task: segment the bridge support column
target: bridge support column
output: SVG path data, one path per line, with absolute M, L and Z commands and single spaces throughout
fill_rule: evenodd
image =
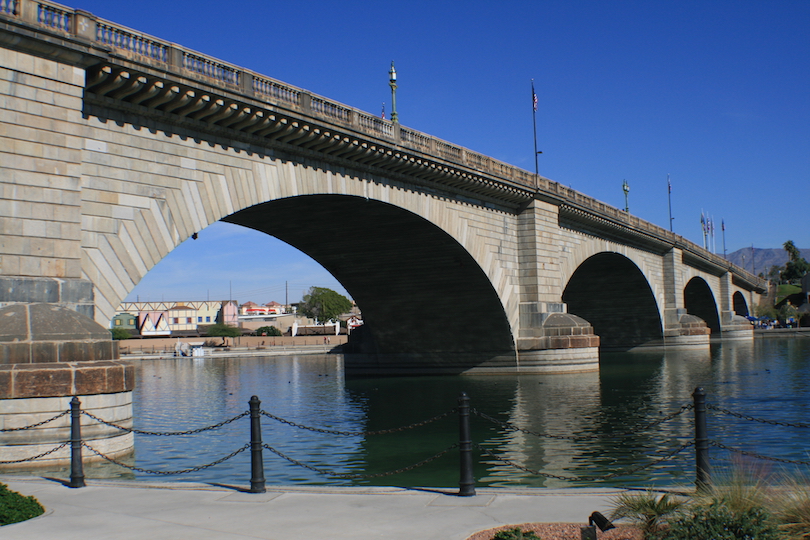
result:
M 663 323 L 663 335 L 664 345 L 669 346 L 708 348 L 710 341 L 711 331 L 705 321 L 696 316 L 688 314 L 685 307 L 684 294 L 685 285 L 683 275 L 679 269 L 683 267 L 682 252 L 679 248 L 674 248 L 663 256 L 664 294 L 665 301 Z
M 520 295 L 518 329 L 516 333 L 516 347 L 518 370 L 523 371 L 548 372 L 570 372 L 597 371 L 599 367 L 599 337 L 594 334 L 592 326 L 586 320 L 567 312 L 566 304 L 559 301 L 562 284 L 559 247 L 563 242 L 558 228 L 559 217 L 559 206 L 535 199 L 519 216 L 518 240 L 520 273 Z
M 567 313 L 565 303 L 538 303 L 524 303 L 520 305 L 520 332 L 516 342 L 517 360 L 519 371 L 553 373 L 595 371 L 599 370 L 599 337 L 594 334 L 592 326 L 585 320 L 578 316 Z
M 721 298 L 719 299 L 720 309 L 720 316 L 721 334 L 719 337 L 725 340 L 753 340 L 754 336 L 753 327 L 746 318 L 735 313 L 733 303 L 732 280 L 732 274 L 727 272 L 720 279 L 720 288 Z
M 92 286 L 88 281 L 50 278 L 0 277 L 0 412 L 0 428 L 18 428 L 46 421 L 66 410 L 72 396 L 79 396 L 85 408 L 114 423 L 126 426 L 132 422 L 132 391 L 134 383 L 134 366 L 119 360 L 117 342 L 112 341 L 110 332 L 91 319 L 93 308 Z M 68 417 L 60 417 L 37 428 L 0 433 L 0 452 L 6 457 L 5 461 L 21 461 L 1 468 L 60 467 L 70 462 L 70 448 L 65 448 L 33 460 L 28 459 L 42 454 L 69 439 L 70 421 Z M 94 423 L 84 430 L 84 439 L 92 442 L 94 448 L 108 456 L 121 456 L 132 452 L 135 443 L 132 434 Z

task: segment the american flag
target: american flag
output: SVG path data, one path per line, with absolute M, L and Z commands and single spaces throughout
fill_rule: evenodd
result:
M 538 99 L 534 89 L 533 80 L 532 83 L 532 96 L 533 108 L 534 112 L 537 112 L 538 104 Z
M 383 102 L 382 107 L 381 118 L 383 119 L 387 118 L 385 116 L 385 109 L 384 104 Z

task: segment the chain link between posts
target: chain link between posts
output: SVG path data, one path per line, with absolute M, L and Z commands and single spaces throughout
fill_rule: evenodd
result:
M 221 422 L 217 424 L 201 428 L 191 430 L 172 432 L 153 432 L 124 427 L 111 422 L 106 421 L 90 413 L 83 410 L 81 413 L 100 423 L 119 430 L 141 435 L 150 436 L 173 436 L 190 435 L 212 430 L 217 429 L 244 417 L 250 414 L 248 410 L 234 417 Z
M 286 455 L 280 451 L 264 443 L 262 447 L 270 451 L 285 460 L 293 464 L 321 474 L 336 478 L 353 479 L 364 479 L 390 476 L 415 469 L 436 460 L 450 451 L 460 446 L 457 442 L 451 446 L 426 459 L 409 466 L 394 470 L 381 473 L 368 474 L 348 473 L 339 473 L 325 469 L 322 469 L 299 461 Z
M 801 428 L 810 428 L 810 424 L 798 423 L 790 423 L 758 418 L 743 414 L 734 412 L 717 406 L 707 404 L 706 408 L 713 411 L 749 421 L 784 427 Z
M 763 460 L 771 461 L 775 462 L 809 466 L 810 462 L 806 461 L 792 460 L 767 456 L 753 452 L 733 448 L 716 441 L 709 441 L 709 445 L 734 453 Z
M 33 424 L 22 427 L 14 428 L 6 428 L 0 429 L 0 432 L 13 432 L 22 431 L 35 428 L 51 422 L 71 413 L 69 409 L 52 417 L 46 420 L 41 421 Z
M 38 455 L 27 458 L 20 459 L 18 460 L 0 461 L 0 464 L 11 464 L 22 463 L 35 460 L 44 457 L 53 453 L 69 445 L 71 442 L 67 441 L 45 452 Z
M 160 471 L 141 468 L 129 465 L 110 457 L 95 449 L 86 443 L 82 442 L 82 446 L 86 448 L 96 455 L 110 462 L 133 471 L 147 474 L 164 475 L 177 475 L 200 471 L 222 463 L 234 457 L 240 453 L 249 449 L 251 445 L 249 443 L 229 454 L 213 462 L 191 468 L 175 471 Z
M 541 438 L 548 438 L 560 440 L 568 440 L 576 442 L 595 440 L 602 440 L 605 438 L 619 438 L 637 434 L 638 432 L 650 429 L 666 422 L 694 408 L 693 404 L 688 404 L 681 407 L 676 411 L 644 426 L 637 428 L 630 432 L 616 433 L 601 436 L 599 435 L 584 436 L 568 435 L 559 435 L 544 433 L 540 433 L 518 427 L 511 423 L 500 420 L 471 408 L 471 413 L 511 431 L 519 432 L 535 436 Z
M 458 411 L 455 408 L 447 412 L 442 413 L 431 418 L 412 424 L 395 428 L 371 431 L 344 431 L 321 428 L 317 428 L 304 425 L 288 420 L 279 417 L 262 410 L 261 414 L 266 417 L 279 422 L 296 428 L 319 433 L 348 436 L 361 436 L 387 434 L 405 431 L 423 426 L 442 419 Z
M 485 447 L 476 443 L 472 444 L 484 453 L 501 462 L 528 473 L 548 478 L 566 481 L 596 481 L 609 480 L 618 477 L 631 475 L 642 470 L 656 466 L 664 462 L 669 460 L 682 451 L 694 445 L 694 442 L 690 441 L 682 445 L 674 450 L 650 463 L 602 476 L 593 476 L 589 477 L 581 476 L 577 477 L 551 474 L 522 466 L 512 461 L 497 455 Z

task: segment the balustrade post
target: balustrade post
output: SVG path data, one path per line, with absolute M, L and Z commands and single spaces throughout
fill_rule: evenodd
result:
M 82 451 L 81 422 L 81 404 L 79 398 L 75 396 L 70 400 L 71 414 L 71 469 L 70 478 L 68 486 L 72 488 L 79 488 L 85 486 L 85 477 L 83 472 Z
M 251 442 L 250 440 L 251 452 L 251 482 L 250 493 L 266 493 L 265 480 L 263 465 L 261 429 L 260 416 L 260 401 L 258 397 L 254 395 L 249 399 Z
M 694 441 L 695 447 L 696 471 L 696 488 L 700 491 L 707 489 L 710 483 L 710 468 L 708 451 L 709 449 L 709 442 L 707 434 L 705 393 L 702 387 L 697 387 L 693 394 L 695 425 L 695 437 Z
M 475 482 L 473 474 L 472 445 L 469 418 L 469 397 L 463 391 L 458 399 L 459 427 L 459 449 L 460 465 L 459 496 L 473 496 L 476 494 L 475 489 Z

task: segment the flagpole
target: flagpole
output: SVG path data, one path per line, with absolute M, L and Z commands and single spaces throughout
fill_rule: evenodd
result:
M 536 184 L 534 188 L 539 189 L 539 170 L 537 144 L 536 114 L 537 110 L 537 104 L 538 102 L 534 87 L 534 79 L 531 80 L 532 94 L 533 125 L 534 137 L 534 149 L 535 171 L 536 176 L 535 180 Z
M 673 232 L 673 219 L 672 215 L 671 196 L 671 187 L 670 176 L 668 173 L 667 177 L 668 195 L 669 217 L 670 231 Z
M 721 228 L 722 232 L 723 248 L 724 259 L 727 259 L 726 245 L 725 236 L 725 229 L 724 220 L 725 219 L 721 218 Z
M 703 236 L 703 248 L 707 250 L 707 225 L 704 212 L 702 209 L 701 214 L 701 224 Z

